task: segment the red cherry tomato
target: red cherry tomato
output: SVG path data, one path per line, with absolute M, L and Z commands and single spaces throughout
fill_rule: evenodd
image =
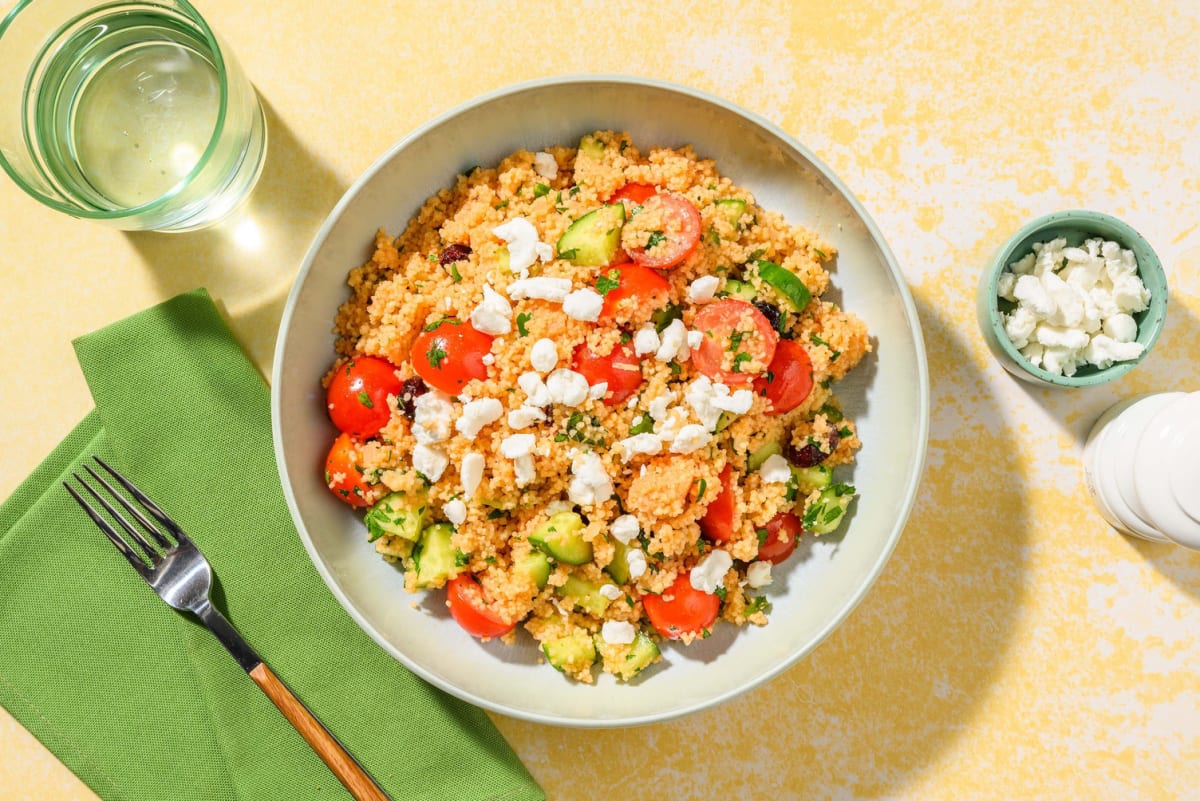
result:
M 433 330 L 424 330 L 415 339 L 411 353 L 413 367 L 417 374 L 430 385 L 451 395 L 459 394 L 463 386 L 472 379 L 486 379 L 487 367 L 483 362 L 483 357 L 490 351 L 493 337 L 478 331 L 468 323 L 442 320 Z
M 704 334 L 700 346 L 691 352 L 692 364 L 712 380 L 728 384 L 747 384 L 764 372 L 773 361 L 779 339 L 778 335 L 767 318 L 751 304 L 740 300 L 727 299 L 704 306 L 695 317 L 692 328 Z
M 608 356 L 597 355 L 584 343 L 576 348 L 573 355 L 573 369 L 584 376 L 590 386 L 602 382 L 608 382 L 607 392 L 603 401 L 607 405 L 616 405 L 628 399 L 642 384 L 642 375 L 640 365 L 633 349 L 627 344 L 616 345 Z
M 686 633 L 699 633 L 714 623 L 719 612 L 720 600 L 716 595 L 705 593 L 692 587 L 689 572 L 678 575 L 673 584 L 660 595 L 647 594 L 642 596 L 642 603 L 650 621 L 661 636 L 670 639 L 676 639 Z
M 605 294 L 600 319 L 615 319 L 623 322 L 631 319 L 629 312 L 635 309 L 656 310 L 666 306 L 669 299 L 669 282 L 654 270 L 627 262 L 602 269 L 601 277 L 617 281 L 617 286 Z
M 719 474 L 720 484 L 717 494 L 706 508 L 705 514 L 698 523 L 704 536 L 712 542 L 721 543 L 728 541 L 734 533 L 736 506 L 732 488 L 732 467 L 727 463 Z
M 757 559 L 779 564 L 788 558 L 796 548 L 797 542 L 803 531 L 801 520 L 794 514 L 790 512 L 784 512 L 777 515 L 766 524 L 767 538 L 759 547 Z M 786 542 L 781 539 L 781 535 L 786 538 Z
M 658 193 L 658 188 L 650 184 L 640 183 L 627 183 L 615 192 L 608 201 L 609 205 L 621 202 L 626 203 L 626 211 L 627 217 L 633 208 L 644 203 L 649 198 Z
M 507 622 L 490 609 L 482 588 L 476 579 L 470 573 L 460 573 L 447 584 L 447 602 L 451 615 L 465 631 L 476 637 L 497 637 L 506 634 L 515 627 L 515 622 Z
M 651 249 L 635 248 L 629 250 L 629 256 L 635 262 L 645 267 L 657 269 L 670 269 L 682 263 L 696 248 L 700 240 L 702 225 L 699 211 L 691 201 L 684 197 L 672 194 L 657 194 L 643 202 L 643 206 L 648 210 L 654 205 L 660 205 L 662 213 L 670 220 L 667 227 L 679 230 L 666 236 L 662 243 Z
M 402 381 L 397 377 L 394 366 L 384 359 L 367 356 L 358 356 L 346 362 L 337 369 L 327 391 L 327 405 L 330 418 L 338 429 L 360 439 L 372 438 L 390 419 L 390 411 L 387 401 L 388 395 L 399 396 L 402 390 Z
M 755 379 L 754 386 L 755 392 L 766 397 L 771 403 L 768 414 L 777 415 L 790 411 L 802 403 L 809 395 L 813 387 L 813 367 L 806 350 L 801 344 L 793 340 L 780 340 L 777 345 L 774 356 L 767 369 L 767 374 Z
M 385 489 L 380 485 L 370 485 L 365 481 L 361 468 L 362 457 L 359 452 L 360 443 L 346 433 L 342 433 L 335 440 L 327 456 L 325 466 L 325 478 L 326 484 L 336 497 L 354 507 L 366 507 L 376 502 L 382 495 Z

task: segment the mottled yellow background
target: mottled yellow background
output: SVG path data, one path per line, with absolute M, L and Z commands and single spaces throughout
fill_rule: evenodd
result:
M 762 688 L 720 707 L 673 723 L 622 731 L 563 730 L 497 717 L 496 722 L 554 801 L 618 798 L 923 799 L 1200 799 L 1200 553 L 1123 539 L 1090 506 L 1080 477 L 1080 444 L 1094 419 L 1114 401 L 1143 392 L 1200 389 L 1200 233 L 1197 198 L 1200 143 L 1200 4 L 1193 2 L 968 2 L 964 0 L 680 3 L 615 0 L 529 3 L 201 0 L 200 8 L 235 49 L 266 102 L 271 139 L 267 168 L 251 210 L 267 223 L 260 239 L 235 226 L 186 236 L 128 235 L 52 214 L 0 181 L 0 327 L 1 495 L 7 495 L 91 406 L 68 340 L 198 284 L 209 286 L 257 363 L 267 372 L 282 301 L 310 239 L 338 197 L 364 168 L 409 130 L 463 101 L 512 82 L 563 73 L 623 71 L 673 81 L 719 94 L 783 126 L 827 162 L 860 197 L 890 242 L 914 293 L 924 326 L 932 376 L 932 427 L 927 474 L 913 516 L 882 578 L 853 616 L 810 657 Z M 1162 257 L 1171 290 L 1167 327 L 1156 349 L 1137 370 L 1116 384 L 1066 394 L 1015 383 L 988 355 L 975 325 L 971 300 L 980 266 L 1025 219 L 1065 207 L 1088 207 L 1121 216 L 1142 232 Z M 0 801 L 90 799 L 94 797 L 14 721 L 0 714 Z

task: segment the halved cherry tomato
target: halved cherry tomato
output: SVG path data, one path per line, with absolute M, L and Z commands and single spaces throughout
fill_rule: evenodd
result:
M 367 356 L 357 356 L 339 367 L 330 383 L 327 393 L 327 407 L 331 420 L 338 429 L 360 439 L 372 438 L 390 419 L 390 411 L 387 401 L 389 395 L 400 397 L 403 384 L 396 374 L 395 367 L 384 359 Z
M 771 403 L 768 414 L 777 415 L 790 411 L 803 402 L 809 395 L 813 387 L 813 369 L 811 361 L 803 345 L 793 340 L 780 340 L 777 345 L 774 356 L 768 366 L 766 374 L 754 380 L 754 389 L 757 394 L 765 396 Z
M 716 595 L 705 593 L 692 587 L 689 572 L 678 575 L 674 582 L 660 595 L 647 594 L 642 596 L 642 603 L 650 621 L 661 636 L 670 639 L 677 639 L 683 634 L 700 632 L 714 623 L 719 612 L 720 600 Z
M 661 213 L 671 220 L 667 227 L 680 230 L 667 235 L 663 241 L 652 249 L 635 248 L 629 249 L 629 256 L 635 262 L 645 267 L 656 269 L 670 269 L 682 263 L 696 248 L 700 240 L 702 225 L 700 214 L 695 205 L 685 197 L 672 194 L 657 194 L 644 201 L 642 205 L 649 211 L 656 205 L 661 206 Z
M 590 386 L 602 382 L 607 382 L 608 388 L 603 402 L 607 405 L 615 405 L 628 399 L 641 385 L 643 379 L 640 364 L 632 347 L 627 344 L 619 344 L 606 356 L 597 355 L 584 343 L 576 348 L 573 355 L 573 369 L 584 376 Z
M 706 508 L 704 516 L 698 522 L 704 536 L 712 542 L 721 543 L 728 541 L 732 537 L 734 530 L 736 506 L 732 486 L 733 479 L 731 466 L 727 463 L 719 475 L 721 485 L 716 496 Z
M 728 299 L 705 305 L 694 318 L 693 329 L 700 331 L 703 336 L 700 346 L 692 350 L 691 357 L 693 365 L 712 380 L 728 384 L 747 384 L 764 372 L 774 359 L 779 337 L 768 319 L 752 304 L 739 300 Z
M 615 192 L 608 201 L 609 204 L 615 204 L 619 202 L 627 203 L 626 213 L 627 217 L 633 208 L 642 204 L 649 198 L 658 193 L 658 189 L 654 185 L 642 183 L 627 183 Z
M 797 542 L 803 531 L 801 520 L 794 514 L 790 512 L 784 512 L 777 515 L 766 524 L 767 538 L 759 547 L 757 558 L 775 564 L 779 564 L 788 558 L 796 548 Z M 786 538 L 786 542 L 781 539 L 781 535 Z
M 615 319 L 622 322 L 631 320 L 630 311 L 636 309 L 657 310 L 666 305 L 669 299 L 669 282 L 654 270 L 627 262 L 601 269 L 601 277 L 617 282 L 617 286 L 605 292 L 601 315 L 601 319 Z
M 489 608 L 483 589 L 476 579 L 470 573 L 460 573 L 447 584 L 447 603 L 452 616 L 464 630 L 473 636 L 482 638 L 503 636 L 515 627 L 515 622 L 507 622 Z
M 483 357 L 490 351 L 493 337 L 478 331 L 468 323 L 456 321 L 443 320 L 432 330 L 423 330 L 415 339 L 411 353 L 413 368 L 427 383 L 448 394 L 456 395 L 469 380 L 487 378 L 487 367 L 483 362 Z
M 325 483 L 336 497 L 354 507 L 366 507 L 376 502 L 384 492 L 382 485 L 371 485 L 366 482 L 361 468 L 362 457 L 359 453 L 360 443 L 346 433 L 342 433 L 335 440 L 327 456 L 325 466 Z

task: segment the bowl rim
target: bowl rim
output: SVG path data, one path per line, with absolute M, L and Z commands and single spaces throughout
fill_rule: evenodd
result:
M 1013 364 L 1042 383 L 1069 388 L 1097 386 L 1124 376 L 1147 356 L 1164 328 L 1167 282 L 1160 258 L 1143 235 L 1125 221 L 1104 212 L 1086 209 L 1064 209 L 1039 216 L 1026 223 L 1007 239 L 990 263 L 984 289 L 989 326 L 997 344 Z M 1107 368 L 1081 376 L 1067 376 L 1053 373 L 1034 365 L 1015 347 L 1004 328 L 999 309 L 998 284 L 1000 275 L 1007 271 L 1018 247 L 1040 232 L 1057 225 L 1072 222 L 1092 223 L 1100 222 L 1115 228 L 1126 241 L 1120 244 L 1129 249 L 1137 242 L 1149 256 L 1148 262 L 1138 261 L 1138 274 L 1144 281 L 1146 270 L 1153 274 L 1165 291 L 1152 293 L 1145 319 L 1151 323 L 1150 334 L 1140 355 L 1134 359 L 1114 363 Z M 1142 329 L 1139 324 L 1139 340 Z
M 579 73 L 541 78 L 509 84 L 465 100 L 411 130 L 382 154 L 350 185 L 313 237 L 287 297 L 278 330 L 271 370 L 271 411 L 274 451 L 285 500 L 300 538 L 311 561 L 333 596 L 360 628 L 391 656 L 426 682 L 468 703 L 509 717 L 554 726 L 594 729 L 646 725 L 675 719 L 717 706 L 766 683 L 809 655 L 840 626 L 874 586 L 895 549 L 914 506 L 927 461 L 930 409 L 930 389 L 927 354 L 919 316 L 908 283 L 886 239 L 858 197 L 818 156 L 782 128 L 755 113 L 705 91 L 662 80 L 615 73 Z M 539 89 L 572 84 L 613 84 L 653 88 L 682 95 L 718 107 L 752 123 L 786 143 L 807 160 L 819 175 L 837 190 L 863 224 L 892 277 L 915 343 L 915 371 L 919 414 L 917 419 L 913 468 L 904 488 L 898 515 L 858 589 L 852 593 L 806 645 L 771 668 L 728 691 L 664 711 L 611 719 L 565 718 L 508 706 L 453 685 L 416 663 L 383 637 L 341 590 L 329 566 L 321 558 L 303 521 L 287 469 L 280 416 L 283 357 L 287 346 L 286 332 L 290 328 L 301 290 L 321 248 L 348 205 L 393 158 L 421 138 L 457 116 L 504 97 Z

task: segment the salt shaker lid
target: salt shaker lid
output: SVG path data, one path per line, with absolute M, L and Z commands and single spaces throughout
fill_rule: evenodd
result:
M 1149 420 L 1134 453 L 1135 490 L 1148 518 L 1161 533 L 1187 548 L 1200 549 L 1200 392 L 1192 392 L 1174 400 L 1162 408 Z

